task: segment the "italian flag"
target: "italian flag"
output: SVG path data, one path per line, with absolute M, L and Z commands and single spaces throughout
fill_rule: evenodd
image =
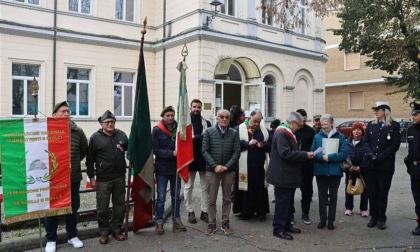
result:
M 40 118 L 36 119 L 0 119 L 0 137 L 4 206 L 5 223 L 12 223 L 18 221 L 47 216 L 71 213 L 70 180 L 70 157 L 69 124 L 69 118 Z

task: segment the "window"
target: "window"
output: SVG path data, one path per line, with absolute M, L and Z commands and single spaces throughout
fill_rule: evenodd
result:
M 274 119 L 275 117 L 276 110 L 275 97 L 275 86 L 276 82 L 274 77 L 272 75 L 268 75 L 264 77 L 263 81 L 265 84 L 265 115 L 267 119 Z
M 69 102 L 71 111 L 71 115 L 76 116 L 89 116 L 89 96 L 90 74 L 91 69 L 87 69 L 67 68 L 67 101 Z
M 81 13 L 86 14 L 91 14 L 91 0 L 69 0 L 69 11 Z
M 131 21 L 132 23 L 134 20 L 134 0 L 116 0 L 115 18 L 119 20 Z
M 360 69 L 360 54 L 358 53 L 345 53 L 345 63 L 344 70 L 351 70 Z
M 306 18 L 306 10 L 307 12 L 306 0 L 299 0 L 297 4 L 298 11 L 297 14 L 297 23 L 296 30 L 298 33 L 305 34 L 306 32 L 306 25 L 307 27 Z
M 12 66 L 12 115 L 33 115 L 35 106 L 34 99 L 32 95 L 32 90 L 31 86 L 34 78 L 39 82 L 39 75 L 40 65 L 18 64 L 13 63 Z
M 221 5 L 221 13 L 233 16 L 236 16 L 236 0 L 224 0 L 224 4 Z
M 27 4 L 40 5 L 40 0 L 15 0 L 13 1 L 25 3 Z
M 114 114 L 117 116 L 133 116 L 134 92 L 134 74 L 125 72 L 114 72 Z
M 355 92 L 349 92 L 349 110 L 363 110 L 364 108 L 364 92 L 362 91 L 357 91 Z
M 268 13 L 267 9 L 263 9 L 262 12 L 262 22 L 263 24 L 272 25 L 275 23 L 275 16 L 273 14 L 275 13 Z M 271 6 L 273 0 L 266 0 L 266 6 Z

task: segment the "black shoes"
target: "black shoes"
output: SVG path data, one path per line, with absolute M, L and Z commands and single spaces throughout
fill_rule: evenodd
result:
M 308 214 L 302 214 L 302 219 L 304 223 L 304 224 L 309 225 L 312 223 L 310 219 Z
M 293 240 L 293 236 L 292 236 L 286 232 L 277 232 L 279 233 L 274 232 L 273 235 L 276 237 L 287 240 Z
M 291 226 L 287 228 L 286 227 L 286 231 L 289 231 L 291 233 L 295 233 L 293 234 L 300 233 L 301 233 L 301 230 L 298 228 L 296 228 L 292 226 Z
M 375 227 L 378 223 L 377 220 L 371 219 L 367 225 L 367 227 L 371 228 Z
M 193 224 L 196 223 L 197 223 L 196 216 L 195 218 L 195 213 L 193 212 L 189 212 L 188 215 L 188 222 Z
M 378 221 L 377 224 L 378 225 L 378 229 L 383 230 L 387 229 L 386 228 L 386 222 L 384 221 Z
M 325 221 L 321 221 L 318 225 L 317 227 L 318 229 L 322 229 L 326 227 L 326 222 Z
M 207 223 L 209 223 L 209 219 L 208 214 L 209 213 L 205 212 L 202 211 L 200 216 L 200 220 L 202 220 Z
M 330 230 L 334 230 L 335 228 L 334 224 L 332 223 L 334 222 L 328 222 L 327 228 Z
M 417 226 L 412 232 L 413 235 L 420 235 L 420 224 L 417 225 Z

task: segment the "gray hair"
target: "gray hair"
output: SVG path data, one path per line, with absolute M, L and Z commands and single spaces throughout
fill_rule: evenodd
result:
M 229 110 L 225 109 L 219 109 L 217 112 L 217 116 L 219 116 L 223 111 L 223 113 L 227 113 L 230 118 L 230 116 L 231 112 L 230 114 Z
M 263 119 L 263 115 L 261 111 L 262 110 L 256 109 L 254 109 L 250 114 L 251 117 L 257 114 L 258 112 L 260 114 L 262 119 Z
M 334 123 L 334 119 L 332 115 L 328 114 L 325 114 L 321 116 L 320 121 L 327 120 L 332 124 Z
M 289 116 L 287 117 L 286 122 L 289 124 L 293 122 L 302 123 L 303 119 L 302 115 L 300 113 L 296 112 L 291 112 Z

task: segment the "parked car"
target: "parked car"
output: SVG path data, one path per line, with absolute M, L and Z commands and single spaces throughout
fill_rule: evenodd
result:
M 352 127 L 353 123 L 357 122 L 361 122 L 364 123 L 364 130 L 366 130 L 366 126 L 368 122 L 369 121 L 363 121 L 356 120 L 352 121 L 347 121 L 340 124 L 336 127 L 339 132 L 343 134 L 347 137 L 350 137 L 352 132 Z
M 412 119 L 402 119 L 400 122 L 400 128 L 401 138 L 401 142 L 406 142 L 407 140 L 407 129 L 414 123 L 410 120 Z

